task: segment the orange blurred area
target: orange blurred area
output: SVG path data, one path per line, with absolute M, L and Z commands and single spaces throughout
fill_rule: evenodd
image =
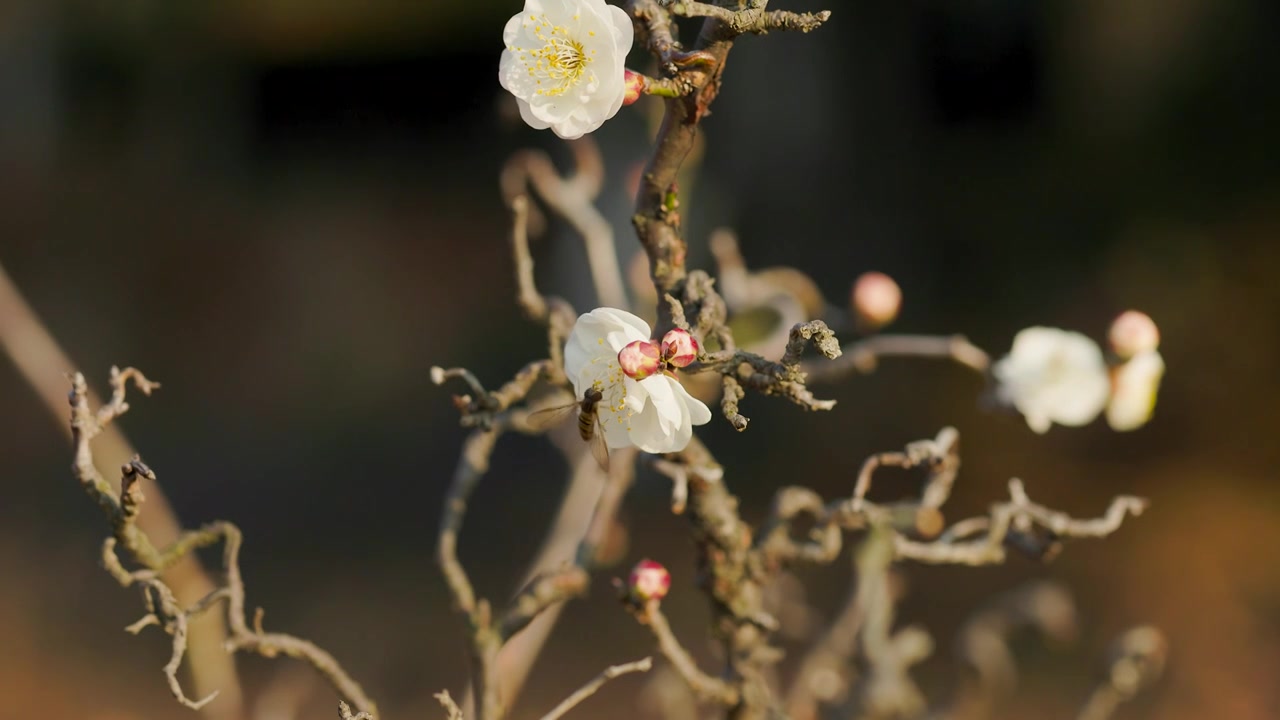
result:
M 748 395 L 740 407 L 752 424 L 739 435 L 718 416 L 698 433 L 722 464 L 746 521 L 759 522 L 778 486 L 799 482 L 830 498 L 848 493 L 864 458 L 956 426 L 964 458 L 947 521 L 985 513 L 1018 476 L 1034 500 L 1081 518 L 1100 515 L 1114 494 L 1144 495 L 1152 506 L 1109 539 L 1073 542 L 1048 566 L 1013 557 L 1001 568 L 905 567 L 898 625 L 923 625 L 938 645 L 915 675 L 931 701 L 945 704 L 959 683 L 957 630 L 990 597 L 1038 578 L 1062 582 L 1076 600 L 1080 633 L 1072 645 L 1015 637 L 1021 684 L 997 718 L 1072 718 L 1102 675 L 1108 643 L 1126 628 L 1150 622 L 1166 633 L 1171 651 L 1164 678 L 1115 717 L 1153 720 L 1280 718 L 1280 575 L 1270 554 L 1280 543 L 1280 451 L 1270 437 L 1280 400 L 1280 229 L 1278 4 L 1268 1 L 903 3 L 855 0 L 814 33 L 745 38 L 735 47 L 679 201 L 693 266 L 715 270 L 707 239 L 717 227 L 733 227 L 748 266 L 800 268 L 831 305 L 843 306 L 858 275 L 880 270 L 901 287 L 903 307 L 888 332 L 964 335 L 997 356 L 1029 325 L 1073 328 L 1101 342 L 1114 315 L 1134 307 L 1156 319 L 1167 369 L 1152 423 L 1133 433 L 1114 433 L 1102 422 L 1035 435 L 1018 416 L 990 407 L 981 379 L 948 363 L 904 359 L 814 390 L 839 402 L 830 413 L 807 413 L 778 399 Z M 466 640 L 433 559 L 441 504 L 465 435 L 450 396 L 464 390 L 430 383 L 430 366 L 467 366 L 492 388 L 547 351 L 544 333 L 519 312 L 499 171 L 512 152 L 534 146 L 568 168 L 566 145 L 522 125 L 495 80 L 502 23 L 521 6 L 493 1 L 177 3 L 20 0 L 0 8 L 0 263 L 75 365 L 38 368 L 45 384 L 81 369 L 100 393 L 112 365 L 140 367 L 164 386 L 150 398 L 136 397 L 121 423 L 187 527 L 226 518 L 244 529 L 242 564 L 250 608 L 265 607 L 266 628 L 308 637 L 332 652 L 380 703 L 384 718 L 443 716 L 432 693 L 467 688 Z M 65 407 L 49 408 L 14 364 L 0 360 L 0 493 L 0 717 L 105 720 L 196 717 L 173 701 L 161 672 L 170 648 L 161 630 L 122 631 L 144 613 L 137 590 L 120 588 L 99 566 L 106 525 L 71 474 Z M 616 604 L 610 581 L 644 556 L 663 562 L 674 580 L 663 609 L 704 669 L 719 668 L 683 518 L 669 512 L 670 481 L 642 468 L 612 541 L 618 564 L 594 576 L 588 598 L 571 602 L 510 718 L 538 718 L 602 668 L 652 653 L 652 638 Z M 566 462 L 546 439 L 504 436 L 470 508 L 459 551 L 481 594 L 502 603 L 517 589 L 566 488 Z M 645 98 L 595 132 L 607 172 L 598 206 L 613 228 L 624 269 L 639 249 L 629 222 L 636 171 L 649 149 L 659 101 Z M 241 658 L 238 665 L 253 720 L 334 716 L 334 693 L 286 659 Z M 586 312 L 596 302 L 581 241 L 554 217 L 532 244 L 538 285 Z M 604 689 L 575 716 L 660 717 L 652 677 L 626 676 Z M 819 620 L 835 614 L 851 582 L 847 553 L 830 566 L 797 570 Z M 890 501 L 916 490 L 905 474 L 885 471 L 871 497 Z M 0 340 L 15 349 L 32 341 L 11 331 L 11 308 L 0 306 Z M 795 672 L 807 643 L 784 639 L 783 679 Z M 821 3 L 774 0 L 770 7 L 813 10 Z

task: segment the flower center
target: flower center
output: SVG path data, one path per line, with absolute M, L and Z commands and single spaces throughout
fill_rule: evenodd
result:
M 626 377 L 615 358 L 597 356 L 591 359 L 589 366 L 589 372 L 594 375 L 591 386 L 602 393 L 602 399 L 598 405 L 599 419 L 602 426 L 607 426 L 610 421 L 631 432 L 631 419 L 635 412 L 626 403 L 627 394 Z
M 586 67 L 594 60 L 595 49 L 588 54 L 581 43 L 572 36 L 568 28 L 551 23 L 545 16 L 530 15 L 524 24 L 543 45 L 535 48 L 510 47 L 528 71 L 529 76 L 535 79 L 538 86 L 535 95 L 552 96 L 562 95 L 579 83 L 584 76 L 594 76 Z

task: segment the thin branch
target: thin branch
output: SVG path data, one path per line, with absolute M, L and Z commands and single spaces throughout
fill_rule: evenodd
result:
M 637 621 L 651 630 L 658 644 L 659 651 L 667 659 L 698 697 L 706 701 L 715 703 L 723 707 L 732 707 L 738 704 L 740 697 L 738 689 L 725 681 L 706 674 L 698 667 L 696 662 L 675 636 L 657 601 L 651 601 L 638 605 L 628 604 Z
M 599 566 L 601 552 L 607 537 L 616 523 L 622 501 L 634 480 L 636 449 L 625 448 L 614 451 L 607 478 L 601 488 L 598 465 L 590 453 L 584 452 L 576 431 L 569 433 L 578 458 L 560 510 L 536 559 L 529 565 L 533 570 L 525 586 L 532 587 L 548 575 L 541 570 L 570 556 L 574 564 L 551 571 L 577 573 L 572 568 L 582 569 L 583 584 L 576 592 L 555 596 L 542 595 L 544 602 L 519 610 L 520 601 L 517 596 L 502 616 L 505 638 L 496 658 L 496 671 L 501 680 L 501 694 L 507 703 L 514 704 L 526 678 L 560 616 L 564 601 L 586 592 L 586 574 Z M 521 620 L 518 632 L 513 619 L 523 611 L 528 622 Z M 589 512 L 590 516 L 584 526 L 583 516 Z
M 57 425 L 68 437 L 66 375 L 76 367 L 0 265 L 0 344 L 22 376 L 42 400 Z M 189 663 L 193 684 L 199 694 L 220 690 L 220 702 L 205 709 L 205 715 L 213 720 L 236 720 L 243 715 L 241 687 L 234 662 L 220 647 L 226 632 L 220 623 L 203 623 L 190 628 L 191 646 Z M 154 484 L 148 490 L 150 497 L 149 512 L 138 520 L 138 531 L 160 546 L 171 542 L 181 533 L 181 524 L 161 488 Z M 215 585 L 193 554 L 165 569 L 165 579 L 181 603 L 191 603 L 212 591 Z M 104 459 L 104 468 L 137 454 L 127 438 L 115 425 L 108 425 L 97 438 L 98 457 Z
M 455 606 L 465 618 L 470 631 L 473 691 L 479 720 L 493 720 L 501 715 L 501 701 L 494 663 L 500 644 L 500 637 L 491 626 L 492 618 L 489 602 L 477 599 L 472 584 L 457 555 L 457 544 L 469 498 L 488 469 L 490 457 L 503 427 L 496 428 L 473 431 L 466 441 L 442 510 L 437 548 L 437 558 Z
M 266 634 L 248 629 L 244 608 L 244 587 L 237 558 L 242 536 L 235 526 L 226 522 L 213 522 L 196 531 L 183 532 L 170 547 L 158 551 L 137 525 L 145 498 L 140 489 L 140 480 L 156 481 L 155 473 L 137 457 L 122 467 L 121 493 L 117 494 L 96 469 L 90 441 L 110 423 L 128 410 L 125 385 L 131 381 L 146 394 L 157 385 L 133 368 L 122 371 L 111 369 L 112 398 L 94 413 L 90 410 L 86 383 L 82 373 L 74 373 L 70 398 L 72 435 L 76 447 L 74 468 L 79 481 L 106 514 L 113 533 L 103 545 L 103 566 L 121 585 L 142 584 L 150 615 L 130 627 L 133 632 L 153 624 L 161 626 L 173 637 L 171 659 L 163 670 L 176 699 L 183 705 L 197 710 L 213 699 L 214 692 L 195 702 L 186 696 L 177 679 L 177 672 L 187 651 L 188 619 L 226 600 L 228 634 L 225 644 L 226 651 L 249 650 L 267 657 L 283 654 L 308 661 L 342 696 L 372 711 L 374 704 L 331 655 L 306 640 L 283 634 Z M 225 586 L 214 589 L 185 610 L 168 585 L 161 581 L 158 574 L 198 548 L 210 546 L 220 541 L 224 543 Z M 125 569 L 115 550 L 122 546 L 143 569 L 132 572 Z
M 576 691 L 558 705 L 550 712 L 543 716 L 542 720 L 557 720 L 586 699 L 597 692 L 604 684 L 624 674 L 639 672 L 648 672 L 652 666 L 652 659 L 647 657 L 637 661 L 608 667 L 598 676 Z
M 933 652 L 933 640 L 923 629 L 911 626 L 893 633 L 894 614 L 894 600 L 889 581 L 890 565 L 894 556 L 893 541 L 897 534 L 885 526 L 873 530 L 859 550 L 857 559 L 858 595 L 856 602 L 865 608 L 860 643 L 862 653 L 868 665 L 867 674 L 858 684 L 856 704 L 859 718 L 916 717 L 925 707 L 924 696 L 909 675 L 910 668 L 927 658 Z
M 827 363 L 807 363 L 802 367 L 811 382 L 829 382 L 854 373 L 867 374 L 874 372 L 881 358 L 896 357 L 938 359 L 950 360 L 981 374 L 985 374 L 991 366 L 991 358 L 986 352 L 971 343 L 964 336 L 877 335 L 846 345 L 843 349 L 843 355 L 838 361 Z
M 440 385 L 452 378 L 462 378 L 475 395 L 454 396 L 454 403 L 462 414 L 461 424 L 466 427 L 490 428 L 494 423 L 497 415 L 525 399 L 539 381 L 544 380 L 554 383 L 560 383 L 564 381 L 562 368 L 552 359 L 532 361 L 519 370 L 513 378 L 494 391 L 487 391 L 475 375 L 465 368 L 455 368 L 445 369 L 435 365 L 429 370 L 432 383 Z
M 339 716 L 341 720 L 375 720 L 374 715 L 368 712 L 364 711 L 353 714 L 349 705 L 345 702 L 339 700 Z M 461 718 L 460 714 L 458 717 Z
M 953 531 L 946 532 L 934 542 L 919 542 L 900 536 L 896 538 L 896 551 L 899 558 L 934 564 L 986 565 L 1003 563 L 1006 556 L 1006 542 L 1017 533 L 1027 533 L 1038 527 L 1048 531 L 1058 538 L 1098 538 L 1107 536 L 1119 529 L 1125 517 L 1141 515 L 1149 501 L 1133 496 L 1119 496 L 1113 499 L 1104 515 L 1090 519 L 1076 519 L 1066 513 L 1050 509 L 1030 501 L 1020 480 L 1014 479 L 1009 482 L 1011 501 L 994 505 L 988 519 L 971 519 L 964 522 L 965 534 Z M 968 535 L 985 531 L 985 535 L 967 540 Z
M 739 393 L 744 386 L 763 394 L 781 396 L 808 410 L 830 410 L 835 404 L 835 400 L 818 400 L 806 387 L 807 378 L 799 363 L 801 355 L 805 348 L 812 346 L 829 359 L 838 357 L 842 351 L 833 333 L 821 319 L 793 325 L 785 352 L 780 361 L 772 361 L 745 350 L 725 350 L 705 355 L 702 361 L 688 368 L 689 372 L 717 371 L 734 382 L 726 384 L 725 398 L 722 402 L 722 411 L 735 429 L 744 430 L 748 420 L 738 412 Z
M 814 642 L 802 661 L 786 696 L 787 713 L 791 720 L 817 720 L 821 706 L 835 706 L 847 699 L 854 677 L 851 662 L 857 650 L 858 638 L 867 612 L 866 584 L 859 574 L 857 582 L 851 586 L 846 602 L 818 640 Z M 854 569 L 856 575 L 860 555 L 854 554 Z
M 523 150 L 512 156 L 502 171 L 501 184 L 509 203 L 524 195 L 526 187 L 532 186 L 547 205 L 568 222 L 582 236 L 587 252 L 588 262 L 599 303 L 604 306 L 626 309 L 628 305 L 611 225 L 593 204 L 603 184 L 603 166 L 598 147 L 591 137 L 582 137 L 569 143 L 577 167 L 571 176 L 561 176 L 548 156 L 541 151 Z
M 683 1 L 670 4 L 671 13 L 681 17 L 703 17 L 716 19 L 722 23 L 724 28 L 721 32 L 724 37 L 730 38 L 749 33 L 762 34 L 776 30 L 795 30 L 806 33 L 816 29 L 831 17 L 830 11 L 823 11 L 815 13 L 799 13 L 787 11 L 769 11 L 762 8 L 750 7 L 737 11 L 703 2 Z
M 886 466 L 909 469 L 925 465 L 929 466 L 930 472 L 921 496 L 921 504 L 926 507 L 939 508 L 946 502 L 959 469 L 959 432 L 951 427 L 944 427 L 933 440 L 916 441 L 907 445 L 904 452 L 889 452 L 872 455 L 865 461 L 858 475 L 852 497 L 855 508 L 860 508 L 870 488 L 873 474 L 878 468 Z
M 464 716 L 462 711 L 446 689 L 434 695 L 448 714 L 447 720 L 463 720 Z
M 534 277 L 534 265 L 528 244 L 529 213 L 532 208 L 526 195 L 520 193 L 508 199 L 513 212 L 512 231 L 512 246 L 517 282 L 517 303 L 529 318 L 546 326 L 548 331 L 548 355 L 553 369 L 557 372 L 563 367 L 563 347 L 577 316 L 572 306 L 564 299 L 556 296 L 544 297 L 538 290 Z

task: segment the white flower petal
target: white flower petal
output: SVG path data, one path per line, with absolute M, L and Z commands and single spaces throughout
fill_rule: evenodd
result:
M 1037 432 L 1046 432 L 1052 423 L 1073 426 L 1085 425 L 1095 419 L 1105 406 L 1110 392 L 1110 384 L 1101 350 L 1096 343 L 1081 334 L 1053 328 L 1035 327 L 1025 329 L 1016 336 L 1010 354 L 998 362 L 992 370 L 1000 384 L 999 395 L 1023 414 L 1031 428 Z
M 676 401 L 675 394 L 671 386 L 673 381 L 665 375 L 659 374 L 640 381 L 639 385 L 645 388 L 652 404 L 657 407 L 658 416 L 664 428 L 674 427 L 681 421 L 680 407 Z
M 634 42 L 634 25 L 630 16 L 620 7 L 609 5 L 608 10 L 609 18 L 612 22 L 613 35 L 615 39 L 617 50 L 624 59 Z
M 580 316 L 571 331 L 564 350 L 565 372 L 574 385 L 575 394 L 582 396 L 590 386 L 599 389 L 603 397 L 597 409 L 607 445 L 612 448 L 634 445 L 647 452 L 662 453 L 682 450 L 692 438 L 692 426 L 710 421 L 710 412 L 704 404 L 694 398 L 672 377 L 660 374 L 637 381 L 624 375 L 617 360 L 618 351 L 634 340 L 650 340 L 650 328 L 643 320 L 627 312 L 611 308 L 599 308 Z
M 712 415 L 710 409 L 701 401 L 689 394 L 681 383 L 673 381 L 674 389 L 678 399 L 683 400 L 683 404 L 688 407 L 690 415 L 690 420 L 692 425 L 702 425 L 710 422 Z
M 601 0 L 529 0 L 521 14 L 511 18 L 504 27 L 504 50 L 499 71 L 500 84 L 518 98 L 528 101 L 528 108 L 521 106 L 522 118 L 533 127 L 540 129 L 549 127 L 560 137 L 571 139 L 593 131 L 617 113 L 626 95 L 624 61 L 634 41 L 634 32 L 630 19 L 624 11 Z
M 521 118 L 531 127 L 535 129 L 545 129 L 551 126 L 543 121 L 532 114 L 529 102 L 518 97 L 516 97 L 517 102 Z

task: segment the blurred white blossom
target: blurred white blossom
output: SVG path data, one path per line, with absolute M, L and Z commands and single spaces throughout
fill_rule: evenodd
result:
M 993 369 L 1000 397 L 1015 407 L 1025 418 L 1030 428 L 1037 433 L 1046 433 L 1053 423 L 1069 426 L 1082 426 L 1094 420 L 1104 410 L 1110 394 L 1110 383 L 1102 352 L 1097 343 L 1080 333 L 1045 327 L 1032 327 L 1020 331 L 1015 338 L 1010 353 L 996 364 Z
M 516 97 L 522 120 L 535 129 L 551 128 L 560 138 L 573 139 L 595 130 L 617 113 L 627 92 L 624 63 L 633 41 L 633 22 L 622 9 L 599 0 L 526 0 L 523 12 L 511 18 L 504 28 L 504 46 L 499 71 L 499 83 Z
M 1165 370 L 1165 364 L 1158 351 L 1149 350 L 1136 355 L 1113 370 L 1111 397 L 1106 409 L 1107 423 L 1116 431 L 1127 431 L 1136 429 L 1146 424 L 1153 414 L 1160 383 Z
M 664 371 L 637 380 L 627 376 L 619 363 L 619 352 L 638 341 L 649 343 L 652 331 L 646 322 L 630 313 L 612 308 L 599 308 L 578 317 L 565 347 L 565 371 L 579 398 L 592 386 L 604 395 L 597 412 L 607 445 L 612 448 L 634 445 L 644 452 L 662 453 L 682 451 L 691 440 L 693 426 L 710 422 L 711 414 L 707 406 L 689 394 L 675 377 Z

